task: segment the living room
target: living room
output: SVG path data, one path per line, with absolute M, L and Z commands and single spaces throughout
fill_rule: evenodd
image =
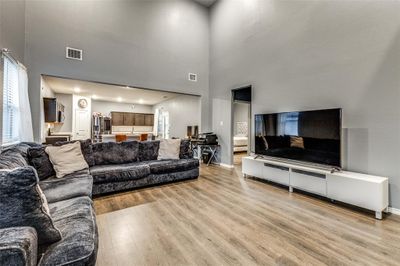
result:
M 400 206 L 399 125 L 400 107 L 400 1 L 371 1 L 183 0 L 54 1 L 0 0 L 1 100 L 0 209 L 0 265 L 251 265 L 295 264 L 306 265 L 397 265 L 399 260 Z M 171 131 L 180 128 L 178 133 L 158 136 L 155 127 L 135 130 L 135 126 L 112 136 L 115 141 L 93 141 L 93 123 L 88 138 L 74 138 L 52 144 L 43 144 L 49 135 L 75 131 L 54 122 L 45 122 L 43 84 L 47 77 L 76 82 L 67 86 L 71 93 L 60 92 L 52 82 L 45 81 L 55 94 L 76 94 L 91 104 L 90 115 L 97 111 L 108 118 L 113 111 L 139 114 L 140 102 L 127 101 L 127 109 L 93 110 L 93 102 L 99 101 L 100 93 L 91 91 L 85 94 L 85 82 L 118 87 L 161 92 L 160 96 L 195 97 L 194 102 L 185 99 L 177 112 L 181 118 L 169 123 Z M 234 90 L 251 88 L 246 136 L 247 149 L 237 161 L 235 151 L 235 138 L 244 136 L 238 128 L 243 119 L 236 121 Z M 200 144 L 191 137 L 188 126 L 198 126 L 198 133 L 212 132 L 210 146 L 218 158 L 213 165 L 201 163 L 193 145 Z M 123 104 L 125 96 L 115 94 L 104 96 L 114 104 Z M 68 47 L 81 55 L 80 60 L 68 58 Z M 155 108 L 162 101 L 150 105 L 143 113 L 155 115 Z M 318 152 L 310 154 L 309 146 L 318 147 Z M 194 122 L 181 122 L 191 116 Z M 82 108 L 72 101 L 73 108 Z M 123 135 L 120 142 L 115 135 Z M 198 110 L 195 114 L 188 107 Z

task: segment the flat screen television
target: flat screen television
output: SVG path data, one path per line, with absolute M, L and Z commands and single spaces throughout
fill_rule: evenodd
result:
M 255 115 L 255 154 L 262 155 L 293 160 L 304 162 L 336 167 L 341 167 L 341 109 L 327 109 L 322 110 L 261 114 Z

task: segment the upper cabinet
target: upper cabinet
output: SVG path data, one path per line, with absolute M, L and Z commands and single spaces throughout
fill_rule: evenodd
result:
M 135 114 L 133 113 L 124 113 L 124 125 L 130 125 L 128 126 L 135 125 Z
M 124 126 L 124 113 L 122 112 L 113 112 L 111 113 L 112 125 L 115 126 Z
M 65 106 L 58 102 L 56 98 L 43 98 L 44 106 L 44 111 L 45 123 L 63 123 L 65 118 L 64 113 Z
M 143 126 L 145 121 L 145 114 L 135 113 L 135 126 Z
M 145 114 L 144 119 L 144 125 L 147 126 L 153 126 L 154 124 L 154 115 L 152 114 Z
M 112 125 L 115 126 L 153 126 L 154 122 L 154 115 L 152 114 L 133 113 L 125 112 L 111 112 L 112 121 Z

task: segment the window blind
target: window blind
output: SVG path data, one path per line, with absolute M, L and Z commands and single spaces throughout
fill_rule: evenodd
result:
M 3 90 L 3 119 L 2 140 L 2 144 L 10 144 L 19 141 L 19 130 L 20 108 L 19 104 L 18 73 L 18 65 L 6 57 L 4 57 Z

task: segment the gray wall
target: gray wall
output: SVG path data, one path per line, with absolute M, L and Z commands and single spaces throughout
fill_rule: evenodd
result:
M 253 113 L 273 112 L 338 107 L 343 107 L 344 147 L 344 164 L 351 170 L 387 176 L 390 178 L 390 200 L 393 207 L 400 208 L 400 71 L 400 1 L 225 1 L 221 0 L 214 5 L 211 12 L 210 90 L 213 104 L 213 125 L 223 140 L 222 162 L 232 164 L 229 142 L 231 135 L 229 127 L 220 126 L 220 122 L 229 123 L 231 114 L 230 109 L 230 90 L 250 83 L 253 87 Z
M 0 0 L 0 50 L 3 48 L 7 48 L 12 51 L 12 56 L 24 64 L 25 29 L 25 1 L 20 0 L 10 1 Z M 2 132 L 2 107 L 3 84 L 3 80 L 4 79 L 0 78 L 0 132 Z M 3 76 L 3 67 L 2 60 L 0 60 L 0 77 L 4 77 Z M 2 141 L 1 139 L 2 137 L 0 133 L 0 144 Z
M 153 113 L 153 107 L 150 105 L 131 104 L 127 103 L 112 102 L 104 101 L 92 100 L 92 112 L 99 112 L 103 114 L 104 115 L 109 116 L 112 111 L 126 112 L 143 113 Z M 134 106 L 134 108 L 131 107 Z
M 58 1 L 44 0 L 42 1 L 26 1 L 26 43 L 25 58 L 30 74 L 29 86 L 32 109 L 35 138 L 38 139 L 40 128 L 39 116 L 40 84 L 40 74 L 45 74 L 87 80 L 104 82 L 195 94 L 202 96 L 202 124 L 205 129 L 209 128 L 210 114 L 208 105 L 209 101 L 209 36 L 208 9 L 190 0 L 119 1 Z M 83 49 L 83 62 L 65 59 L 65 46 Z M 188 72 L 198 73 L 198 82 L 187 81 Z
M 7 0 L 0 0 L 0 48 L 7 48 L 11 50 L 14 57 L 21 62 L 24 62 L 25 32 L 25 1 L 19 0 L 13 0 L 15 1 Z
M 201 127 L 200 101 L 200 97 L 186 95 L 182 95 L 165 101 L 160 103 L 153 106 L 153 111 L 157 108 L 169 112 L 170 136 L 171 137 L 185 138 L 187 134 L 187 126 L 193 126 L 197 125 Z

